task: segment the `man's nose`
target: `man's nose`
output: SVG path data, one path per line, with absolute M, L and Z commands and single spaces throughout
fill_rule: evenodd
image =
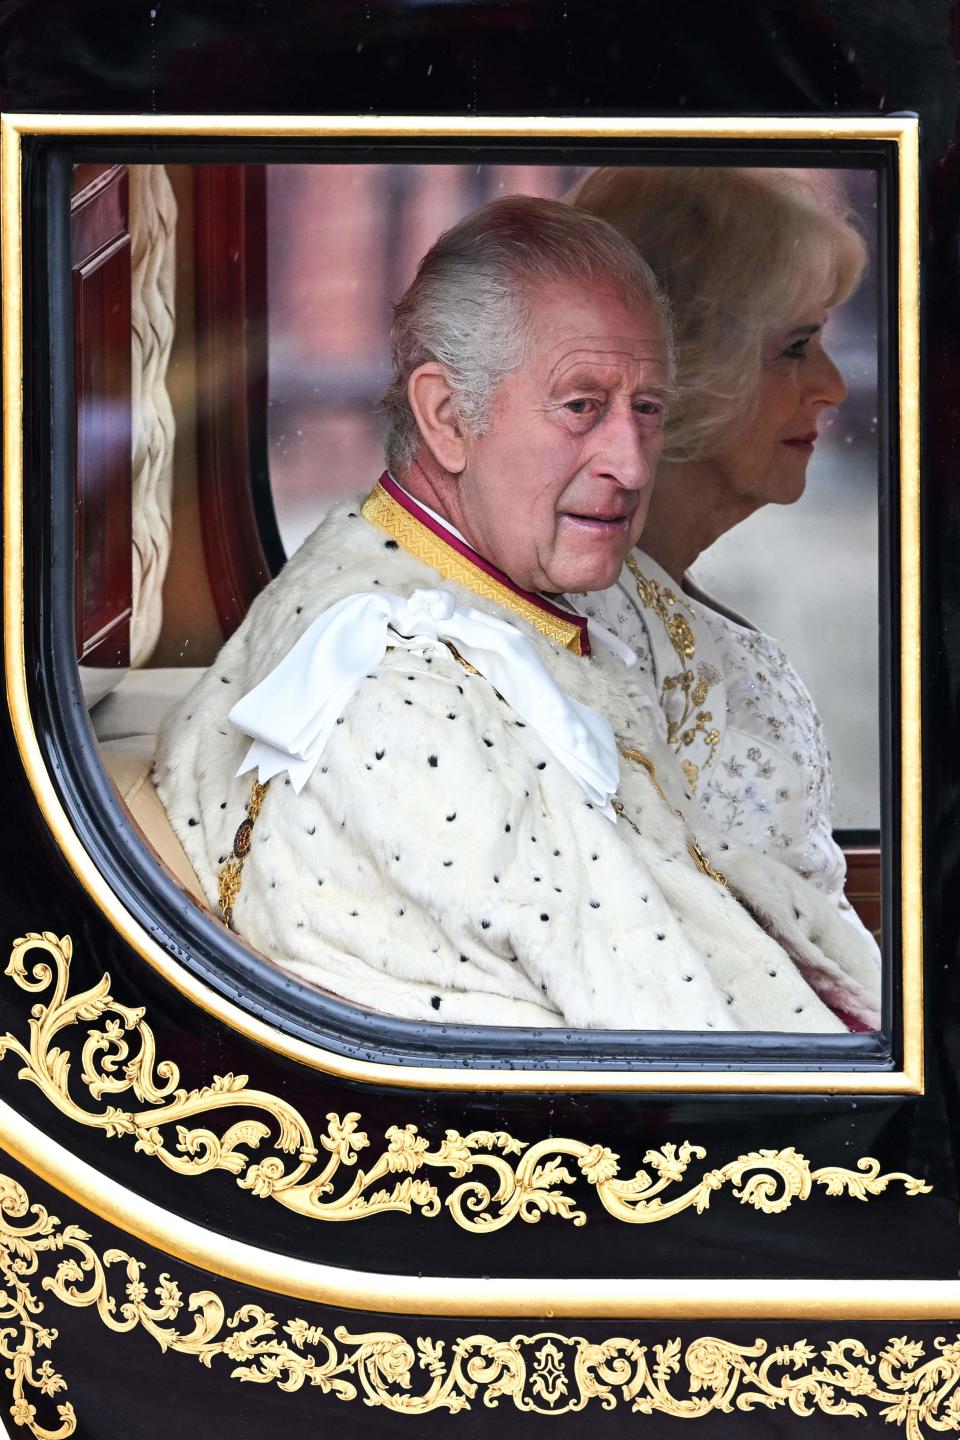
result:
M 611 479 L 624 489 L 639 490 L 652 480 L 656 456 L 654 452 L 660 446 L 652 444 L 654 437 L 641 435 L 637 416 L 632 408 L 609 414 L 604 422 L 595 464 L 598 473 Z
M 829 355 L 824 349 L 817 354 L 815 367 L 808 373 L 808 384 L 810 388 L 810 399 L 816 404 L 837 406 L 843 401 L 849 391 L 842 374 Z

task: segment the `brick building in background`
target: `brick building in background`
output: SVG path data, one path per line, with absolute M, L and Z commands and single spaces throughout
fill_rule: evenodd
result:
M 268 183 L 268 241 L 270 344 L 270 454 L 272 485 L 281 530 L 288 552 L 302 542 L 334 497 L 370 485 L 382 468 L 381 427 L 374 404 L 388 377 L 390 306 L 411 282 L 420 259 L 440 233 L 473 208 L 498 195 L 521 193 L 560 199 L 580 172 L 572 167 L 415 165 L 271 166 Z

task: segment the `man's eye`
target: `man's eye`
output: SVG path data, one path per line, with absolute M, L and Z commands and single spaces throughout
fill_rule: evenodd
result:
M 646 417 L 661 418 L 663 409 L 661 404 L 655 401 L 638 401 L 633 404 L 634 412 Z
M 591 409 L 596 406 L 597 401 L 589 397 L 579 397 L 565 402 L 565 408 L 572 413 L 578 415 L 582 415 L 590 413 Z

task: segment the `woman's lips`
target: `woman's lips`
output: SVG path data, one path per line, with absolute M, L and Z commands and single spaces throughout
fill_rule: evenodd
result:
M 785 439 L 781 443 L 796 449 L 808 451 L 812 451 L 817 437 L 817 432 L 812 432 L 807 435 Z

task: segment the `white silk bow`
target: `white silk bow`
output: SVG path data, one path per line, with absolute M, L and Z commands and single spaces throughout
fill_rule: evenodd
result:
M 363 678 L 381 662 L 388 646 L 411 649 L 424 639 L 448 640 L 535 732 L 603 814 L 615 822 L 611 801 L 619 782 L 619 759 L 613 730 L 605 717 L 565 694 L 550 676 L 531 642 L 507 621 L 458 603 L 449 591 L 416 590 L 407 598 L 387 592 L 355 594 L 337 602 L 314 620 L 284 658 L 266 678 L 232 707 L 229 722 L 254 740 L 237 774 L 257 768 L 261 783 L 286 770 L 296 791 L 302 790 L 336 724 Z

